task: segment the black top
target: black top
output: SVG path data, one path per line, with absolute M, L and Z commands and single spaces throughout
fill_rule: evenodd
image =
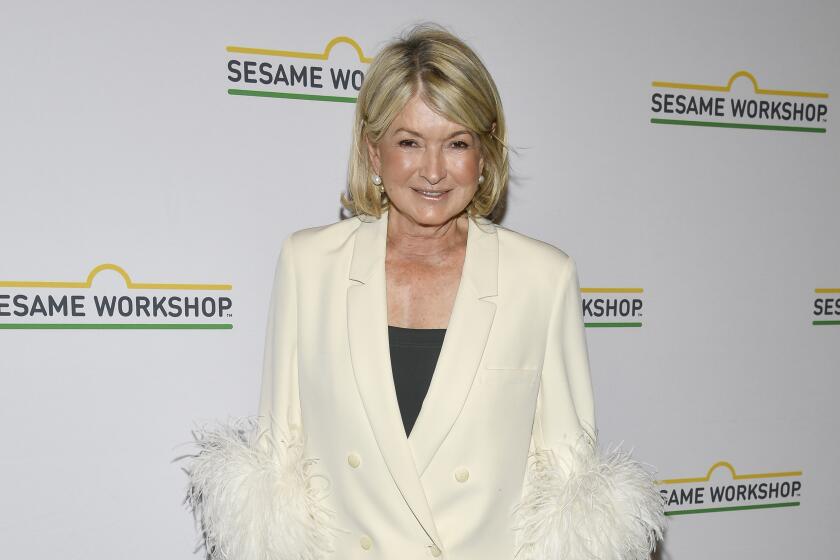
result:
M 391 362 L 395 388 L 406 435 L 409 435 L 418 416 L 430 384 L 442 346 L 446 329 L 420 329 L 399 327 L 388 325 Z

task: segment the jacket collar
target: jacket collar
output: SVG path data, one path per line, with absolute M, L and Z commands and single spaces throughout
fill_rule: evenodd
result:
M 471 286 L 477 297 L 497 296 L 498 266 L 498 254 L 496 236 L 496 226 L 486 218 L 471 218 L 469 220 L 467 243 L 467 255 L 462 276 Z M 349 278 L 366 284 L 371 276 L 378 272 L 380 267 L 384 272 L 385 255 L 387 232 L 388 212 L 386 209 L 380 218 L 359 215 L 358 219 L 362 222 L 356 234 L 356 243 L 351 262 Z M 470 264 L 471 253 L 476 253 Z
M 487 299 L 498 294 L 498 246 L 496 226 L 485 219 L 469 218 L 466 253 L 460 282 L 436 369 L 420 414 L 412 430 L 410 437 L 406 438 L 394 387 L 389 350 L 385 266 L 388 213 L 384 212 L 379 219 L 363 219 L 357 230 L 350 267 L 347 300 L 348 333 L 353 370 L 366 413 L 381 453 L 400 492 L 430 539 L 442 548 L 427 499 L 420 479 L 462 410 L 482 357 L 496 309 L 495 303 Z

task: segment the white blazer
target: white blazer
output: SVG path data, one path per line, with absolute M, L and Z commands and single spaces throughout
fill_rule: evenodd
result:
M 595 439 L 593 400 L 577 277 L 573 260 L 561 250 L 482 219 L 470 219 L 463 271 L 442 348 L 425 401 L 410 437 L 406 437 L 395 393 L 389 356 L 385 267 L 387 210 L 379 220 L 355 217 L 335 224 L 297 231 L 284 241 L 276 270 L 267 335 L 259 414 L 265 429 L 271 429 L 268 416 L 304 428 L 306 456 L 317 459 L 313 472 L 331 482 L 326 506 L 334 512 L 334 523 L 339 529 L 334 545 L 336 559 L 422 560 L 435 557 L 462 560 L 513 559 L 516 551 L 511 509 L 520 501 L 529 449 L 562 448 L 583 435 Z

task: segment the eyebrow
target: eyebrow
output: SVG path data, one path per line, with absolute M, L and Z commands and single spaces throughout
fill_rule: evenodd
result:
M 416 136 L 423 138 L 422 134 L 418 132 L 408 129 L 402 127 L 394 131 L 394 135 L 403 132 Z M 446 138 L 447 140 L 460 135 L 465 134 L 473 136 L 472 132 L 466 129 L 462 129 L 451 134 Z

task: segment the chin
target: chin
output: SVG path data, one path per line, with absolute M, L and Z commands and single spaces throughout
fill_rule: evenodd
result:
M 464 208 L 459 209 L 460 204 L 453 205 L 451 200 L 449 204 L 431 204 L 417 203 L 411 200 L 400 199 L 391 199 L 390 206 L 393 214 L 398 214 L 402 217 L 421 225 L 441 225 L 446 223 L 459 215 Z
M 437 226 L 442 225 L 458 217 L 462 213 L 463 209 L 461 210 L 448 211 L 442 210 L 413 212 L 409 214 L 418 224 L 431 226 L 433 225 Z

